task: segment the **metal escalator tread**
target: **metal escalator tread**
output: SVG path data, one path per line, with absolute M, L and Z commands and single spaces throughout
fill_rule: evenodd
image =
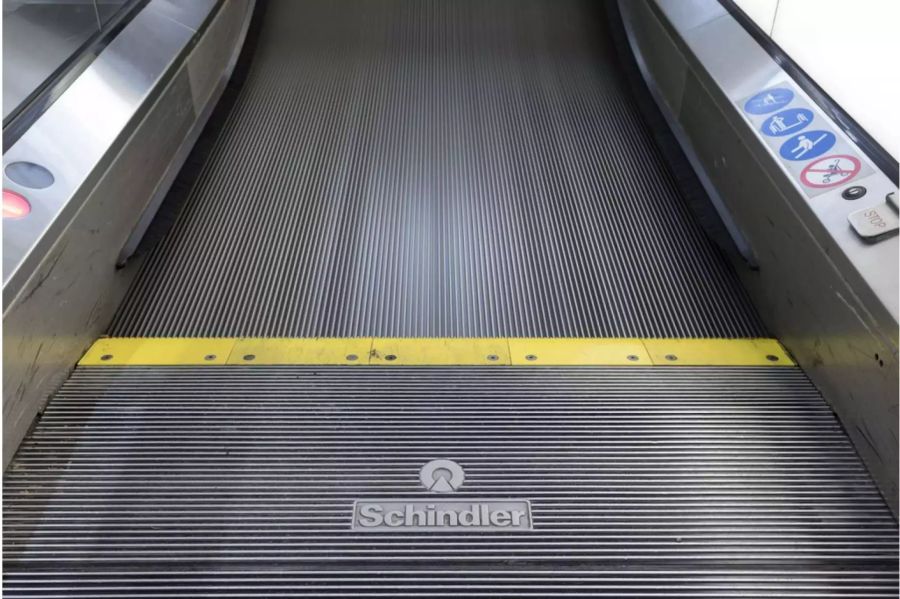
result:
M 398 0 L 270 1 L 246 82 L 177 223 L 148 259 L 110 331 L 113 336 L 458 337 L 763 337 L 766 333 L 732 270 L 689 213 L 619 71 L 602 10 L 595 3 L 572 0 Z
M 803 372 L 793 367 L 525 367 L 224 367 L 79 367 L 53 400 L 6 473 L 4 485 L 4 591 L 6 597 L 109 596 L 160 597 L 386 597 L 657 597 L 662 596 L 897 597 L 897 525 L 841 428 Z M 465 469 L 465 483 L 452 496 L 459 500 L 530 499 L 533 531 L 368 532 L 350 529 L 355 501 L 383 497 L 435 500 L 419 481 L 421 465 L 435 458 L 453 459 Z

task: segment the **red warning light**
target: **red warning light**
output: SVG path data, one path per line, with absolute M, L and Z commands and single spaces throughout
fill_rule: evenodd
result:
M 16 192 L 4 189 L 3 192 L 3 219 L 20 219 L 25 217 L 31 212 L 31 205 L 25 197 Z

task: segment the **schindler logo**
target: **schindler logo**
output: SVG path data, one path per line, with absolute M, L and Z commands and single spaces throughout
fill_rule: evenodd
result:
M 529 502 L 525 500 L 472 499 L 457 501 L 443 501 L 388 499 L 357 501 L 354 506 L 353 529 L 363 531 L 436 530 L 460 530 L 483 531 L 507 530 L 512 531 L 533 529 Z M 425 488 L 434 493 L 451 493 L 460 489 L 465 480 L 465 473 L 460 465 L 450 460 L 441 459 L 427 462 L 420 471 L 420 481 Z

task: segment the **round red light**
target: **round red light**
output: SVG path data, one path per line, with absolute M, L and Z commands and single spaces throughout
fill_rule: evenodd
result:
M 4 189 L 3 192 L 3 219 L 20 219 L 25 217 L 31 212 L 31 205 L 25 197 L 16 192 Z

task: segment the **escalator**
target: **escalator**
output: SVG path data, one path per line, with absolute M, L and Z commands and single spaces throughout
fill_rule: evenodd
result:
M 897 521 L 852 441 L 818 388 L 771 332 L 723 246 L 704 227 L 641 104 L 602 6 L 573 0 L 457 2 L 271 1 L 257 8 L 242 86 L 218 124 L 170 229 L 129 264 L 136 276 L 107 330 L 50 400 L 7 468 L 4 480 L 4 593 L 10 597 L 833 597 L 897 597 Z
M 598 36 L 582 6 L 490 4 L 483 6 L 342 4 L 338 3 L 272 5 L 267 12 L 250 75 L 175 229 L 151 259 L 111 327 L 112 336 L 237 337 L 764 337 L 764 330 L 734 276 L 690 216 L 629 97 L 608 38 Z

